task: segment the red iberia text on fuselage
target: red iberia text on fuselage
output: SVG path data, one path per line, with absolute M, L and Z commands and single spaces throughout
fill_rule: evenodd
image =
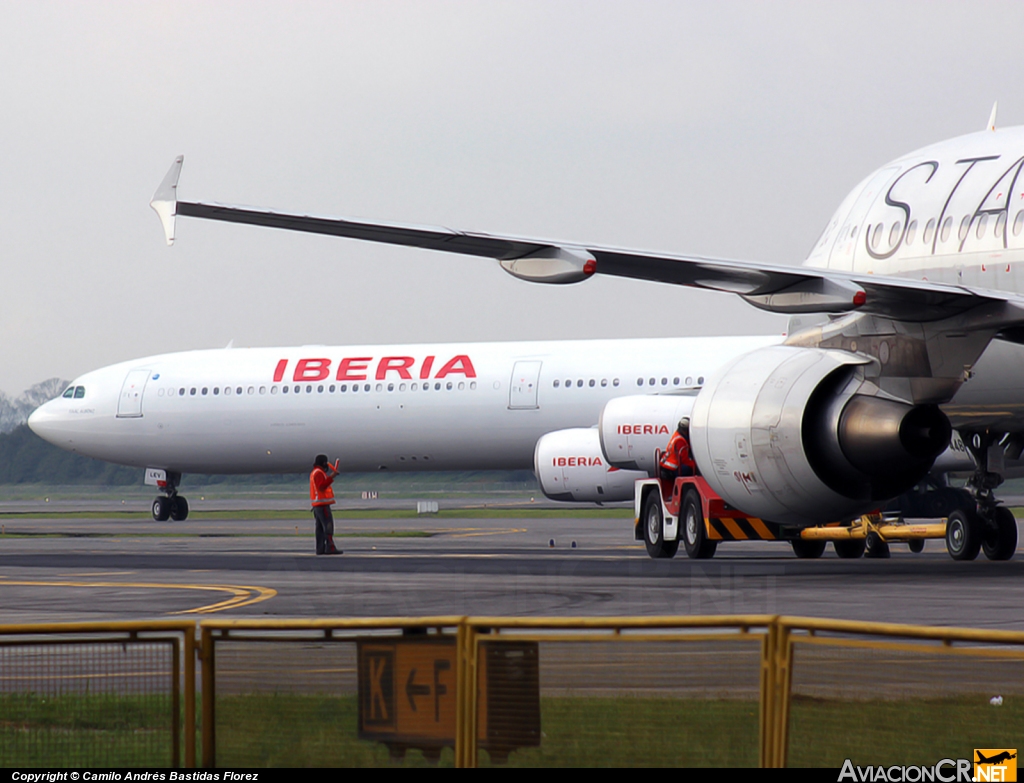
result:
M 563 457 L 552 457 L 552 463 L 554 467 L 584 467 L 601 466 L 604 464 L 598 456 L 575 456 Z
M 670 432 L 667 426 L 663 424 L 623 424 L 617 426 L 617 433 L 621 435 L 669 435 Z
M 322 381 L 330 377 L 334 366 L 334 380 L 339 381 L 364 381 L 372 374 L 376 381 L 391 379 L 412 380 L 414 376 L 423 381 L 430 378 L 439 379 L 454 375 L 461 375 L 467 378 L 476 378 L 477 374 L 472 361 L 468 355 L 460 354 L 453 357 L 443 364 L 432 374 L 436 359 L 433 355 L 423 357 L 422 361 L 410 356 L 385 356 L 378 359 L 372 356 L 354 357 L 344 357 L 334 365 L 330 357 L 301 358 L 295 362 L 291 381 L 298 382 Z M 274 383 L 284 381 L 290 362 L 287 358 L 277 362 L 273 376 Z

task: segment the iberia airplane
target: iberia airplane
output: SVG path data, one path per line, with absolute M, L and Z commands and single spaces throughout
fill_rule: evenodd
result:
M 155 514 L 184 518 L 188 511 L 175 491 L 181 473 L 293 473 L 311 468 L 312 457 L 322 452 L 340 460 L 340 468 L 351 473 L 380 470 L 520 469 L 533 467 L 535 457 L 552 471 L 537 470 L 545 478 L 545 492 L 563 499 L 603 501 L 632 498 L 633 479 L 645 472 L 655 448 L 663 445 L 708 375 L 723 359 L 780 341 L 780 336 L 296 348 L 233 348 L 168 354 L 108 366 L 75 379 L 62 396 L 38 408 L 30 417 L 30 426 L 38 434 L 58 446 L 107 461 L 146 467 L 150 481 L 161 481 L 174 505 L 155 504 Z M 597 430 L 592 428 L 609 402 L 629 398 L 647 404 L 646 408 L 624 410 L 613 426 L 629 429 L 624 439 L 645 444 L 640 458 L 644 472 L 611 469 L 603 457 Z
M 704 477 L 725 501 L 751 515 L 798 527 L 851 518 L 917 485 L 947 448 L 955 426 L 974 460 L 969 489 L 975 506 L 953 539 L 964 557 L 1013 554 L 1017 526 L 991 494 L 1002 479 L 1003 459 L 1024 452 L 1024 279 L 1024 128 L 995 129 L 995 108 L 985 130 L 908 153 L 867 176 L 839 206 L 803 266 L 769 265 L 388 223 L 305 216 L 177 200 L 178 157 L 152 201 L 171 244 L 178 215 L 243 223 L 492 258 L 518 279 L 547 283 L 580 283 L 597 273 L 733 293 L 760 309 L 790 315 L 819 314 L 819 324 L 778 338 L 749 337 L 201 351 L 145 358 L 87 373 L 31 416 L 30 426 L 46 440 L 89 456 L 141 467 L 164 492 L 154 503 L 154 516 L 184 518 L 188 506 L 176 491 L 182 472 L 306 471 L 317 452 L 338 455 L 345 470 L 524 467 L 532 461 L 545 493 L 561 499 L 618 500 L 631 498 L 633 479 L 651 470 L 654 450 L 663 445 L 679 416 L 690 415 L 692 453 Z

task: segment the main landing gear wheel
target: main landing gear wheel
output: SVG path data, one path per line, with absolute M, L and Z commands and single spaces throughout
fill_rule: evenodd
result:
M 166 521 L 170 519 L 174 521 L 183 521 L 187 519 L 189 511 L 188 503 L 185 497 L 180 495 L 168 496 L 161 495 L 154 499 L 152 506 L 152 515 L 154 520 L 160 522 Z
M 660 495 L 656 492 L 651 492 L 646 499 L 644 511 L 644 538 L 647 551 L 650 557 L 656 559 L 671 558 L 676 554 L 679 544 L 678 540 L 669 542 L 665 540 L 664 531 L 664 521 Z
M 834 540 L 833 545 L 836 555 L 842 559 L 854 559 L 859 558 L 864 555 L 866 544 L 865 539 L 847 539 L 843 540 Z
M 1010 509 L 1000 505 L 994 509 L 993 514 L 994 528 L 988 529 L 982 543 L 983 550 L 988 560 L 1007 560 L 1013 557 L 1017 547 L 1018 539 L 1018 531 L 1016 519 Z
M 687 555 L 693 559 L 708 559 L 713 557 L 717 548 L 717 542 L 708 540 L 702 505 L 699 495 L 692 489 L 686 492 L 682 505 L 681 520 L 683 527 L 682 535 Z
M 154 520 L 160 522 L 166 521 L 170 517 L 171 507 L 170 498 L 163 496 L 155 498 L 152 505 L 152 515 Z
M 813 559 L 820 558 L 826 549 L 826 540 L 802 539 L 793 539 L 791 543 L 794 553 L 798 558 L 805 559 Z
M 174 521 L 184 521 L 188 518 L 189 509 L 188 502 L 184 496 L 176 495 L 170 499 L 170 518 Z
M 981 548 L 984 530 L 982 521 L 977 513 L 958 510 L 948 516 L 946 531 L 946 543 L 948 552 L 954 560 L 963 561 L 975 560 Z

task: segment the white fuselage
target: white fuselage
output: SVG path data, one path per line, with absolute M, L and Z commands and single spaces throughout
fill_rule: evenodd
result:
M 422 345 L 228 349 L 167 354 L 119 364 L 85 374 L 71 383 L 71 395 L 45 403 L 29 419 L 33 431 L 65 449 L 117 463 L 179 472 L 226 473 L 306 471 L 318 452 L 339 459 L 343 471 L 532 468 L 535 444 L 545 432 L 594 425 L 605 402 L 627 394 L 670 393 L 699 387 L 706 376 L 732 357 L 780 341 L 781 337 L 684 338 Z
M 808 257 L 805 265 L 833 270 L 899 276 L 1001 291 L 1024 292 L 1024 132 L 1024 126 L 975 133 L 938 143 L 901 157 L 871 174 L 847 195 Z

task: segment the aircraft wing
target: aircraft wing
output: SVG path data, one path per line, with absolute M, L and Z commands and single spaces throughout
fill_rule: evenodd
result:
M 594 246 L 583 243 L 494 235 L 432 227 L 344 218 L 289 214 L 247 207 L 180 201 L 175 195 L 182 159 L 178 157 L 151 202 L 163 222 L 168 245 L 174 241 L 176 215 L 313 233 L 497 259 L 505 270 L 519 278 L 535 282 L 556 283 L 581 282 L 596 273 L 733 293 L 759 308 L 778 313 L 840 313 L 855 310 L 908 321 L 934 321 L 954 316 L 988 303 L 1001 305 L 990 325 L 996 328 L 1024 323 L 1024 298 L 1014 294 L 896 277 L 841 272 L 801 266 L 774 265 Z

